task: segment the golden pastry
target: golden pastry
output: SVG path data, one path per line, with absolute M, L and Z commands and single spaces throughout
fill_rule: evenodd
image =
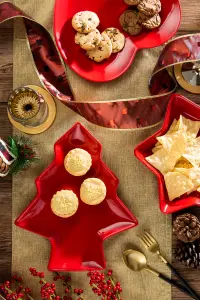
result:
M 83 202 L 90 205 L 95 205 L 99 204 L 105 199 L 106 195 L 106 187 L 103 181 L 97 178 L 88 178 L 82 183 L 80 191 L 80 197 Z
M 79 205 L 78 199 L 75 193 L 72 192 L 74 191 L 68 190 L 60 190 L 62 191 L 58 191 L 53 197 L 51 201 L 51 208 L 54 214 L 58 216 L 63 218 L 67 218 L 75 214 L 78 208 L 78 203 Z
M 92 160 L 91 156 L 88 152 L 84 150 L 79 148 L 76 148 L 72 150 L 66 155 L 64 162 L 65 169 L 72 175 L 75 176 L 82 176 L 86 174 L 89 170 L 90 169 L 92 164 Z

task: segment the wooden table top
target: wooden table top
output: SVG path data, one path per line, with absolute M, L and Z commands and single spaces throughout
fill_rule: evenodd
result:
M 7 118 L 6 103 L 8 95 L 12 92 L 13 74 L 13 67 L 12 69 L 13 61 L 13 24 L 12 21 L 10 23 L 5 25 L 3 23 L 0 27 L 0 136 L 3 138 L 7 138 L 12 132 L 12 128 Z M 0 180 L 0 258 L 0 283 L 10 278 L 11 272 L 12 250 L 12 180 L 11 176 L 8 176 Z M 200 9 L 199 0 L 180 0 L 182 8 L 182 21 L 178 35 L 200 32 Z M 188 269 L 176 262 L 174 256 L 175 239 L 173 239 L 172 251 L 173 255 L 172 262 L 174 266 L 194 288 L 200 295 L 200 272 Z M 190 298 L 174 288 L 172 290 L 172 300 L 189 300 Z M 200 96 L 188 94 L 184 92 L 181 92 L 189 98 L 200 104 Z M 195 207 L 190 210 L 200 217 L 200 208 Z M 161 299 L 154 299 L 157 300 L 163 300 Z

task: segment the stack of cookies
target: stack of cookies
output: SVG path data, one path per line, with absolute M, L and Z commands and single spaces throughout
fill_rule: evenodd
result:
M 120 51 L 124 48 L 125 42 L 125 38 L 123 34 L 116 28 L 108 28 L 101 33 L 99 31 L 97 28 L 100 22 L 100 21 L 96 13 L 89 11 L 83 11 L 75 14 L 72 20 L 72 26 L 77 32 L 75 36 L 75 43 L 79 45 L 82 49 L 86 50 L 86 55 L 92 60 L 96 62 L 101 62 L 106 59 L 110 57 L 112 53 L 116 53 Z
M 125 11 L 120 17 L 120 23 L 124 31 L 131 35 L 137 35 L 141 32 L 143 28 L 150 30 L 151 30 L 160 26 L 161 22 L 161 18 L 159 14 L 161 10 L 161 4 L 160 0 L 124 0 L 124 2 L 130 6 L 131 6 L 130 9 Z

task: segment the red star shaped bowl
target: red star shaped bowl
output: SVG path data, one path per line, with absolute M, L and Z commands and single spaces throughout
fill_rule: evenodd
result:
M 163 213 L 168 214 L 173 213 L 186 208 L 197 205 L 200 206 L 200 193 L 196 192 L 190 194 L 189 196 L 185 195 L 173 201 L 169 201 L 168 193 L 166 189 L 163 175 L 156 169 L 145 160 L 146 157 L 152 154 L 152 149 L 155 145 L 157 141 L 157 137 L 165 134 L 169 129 L 174 119 L 178 119 L 182 115 L 192 120 L 200 120 L 200 107 L 189 100 L 178 94 L 174 94 L 171 98 L 168 106 L 165 119 L 162 128 L 157 132 L 153 135 L 144 141 L 136 147 L 134 152 L 136 157 L 156 175 L 158 179 L 159 196 L 160 204 L 160 209 Z
M 101 152 L 102 148 L 99 142 L 78 122 L 60 139 L 55 144 L 55 158 L 51 165 L 36 179 L 37 193 L 36 197 L 18 218 L 15 222 L 16 225 L 27 230 L 45 237 L 50 240 L 52 249 L 48 268 L 53 271 L 76 271 L 100 269 L 105 268 L 105 261 L 103 249 L 103 241 L 109 237 L 124 230 L 132 228 L 138 224 L 137 220 L 118 197 L 116 193 L 118 185 L 118 179 L 108 168 L 101 159 Z M 77 213 L 71 217 L 66 219 L 58 217 L 52 212 L 50 205 L 52 197 L 56 192 L 63 189 L 69 189 L 76 193 L 79 199 L 79 207 Z M 64 169 L 64 159 L 67 153 L 74 148 L 81 148 L 89 152 L 92 157 L 92 167 L 85 176 L 77 177 L 72 176 Z M 97 177 L 105 182 L 107 189 L 106 199 L 101 204 L 94 206 L 87 205 L 80 200 L 80 187 L 83 181 L 89 177 Z
M 169 40 L 178 30 L 181 18 L 181 10 L 179 0 L 161 0 L 162 6 L 161 16 L 162 22 L 160 27 L 153 30 L 147 30 L 136 36 L 131 36 L 123 32 L 119 21 L 120 16 L 124 11 L 129 9 L 128 5 L 122 0 L 75 0 L 56 0 L 55 4 L 54 21 L 54 33 L 56 42 L 62 56 L 65 61 L 70 67 L 73 70 L 82 77 L 91 81 L 100 82 L 104 82 L 112 80 L 120 76 L 129 68 L 133 61 L 137 52 L 139 49 L 157 47 Z M 95 12 L 99 16 L 100 22 L 100 32 L 110 27 L 115 27 L 125 34 L 126 42 L 124 49 L 120 52 L 116 54 L 112 54 L 110 58 L 100 63 L 96 63 L 91 60 L 85 55 L 85 51 L 80 48 L 74 41 L 75 31 L 72 27 L 71 22 L 73 15 L 80 11 L 89 10 Z

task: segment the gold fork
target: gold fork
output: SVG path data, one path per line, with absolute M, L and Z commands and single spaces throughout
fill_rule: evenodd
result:
M 182 283 L 185 287 L 189 291 L 191 295 L 194 299 L 199 300 L 200 298 L 193 290 L 188 284 L 168 261 L 163 257 L 161 253 L 159 244 L 151 234 L 145 230 L 141 235 L 138 235 L 138 237 L 147 250 L 155 254 L 157 254 L 161 261 L 165 263 L 166 265 L 171 271 Z

